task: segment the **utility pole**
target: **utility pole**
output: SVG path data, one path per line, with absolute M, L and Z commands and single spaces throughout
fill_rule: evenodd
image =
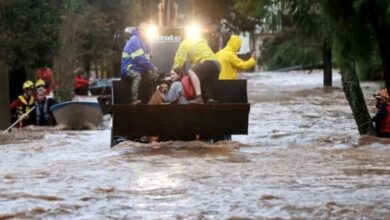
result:
M 331 49 L 332 51 L 330 44 L 328 40 L 325 40 L 323 44 L 322 52 L 323 58 L 323 72 L 324 76 L 323 81 L 323 86 L 326 87 L 331 87 L 332 85 L 332 56 Z

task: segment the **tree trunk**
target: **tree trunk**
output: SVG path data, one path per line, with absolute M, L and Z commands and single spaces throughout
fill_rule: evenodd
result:
M 387 90 L 390 91 L 390 40 L 389 42 L 390 36 L 390 23 L 385 19 L 387 15 L 385 9 L 381 8 L 381 4 L 377 1 L 369 1 L 370 5 L 370 15 L 371 23 L 373 27 L 375 33 L 379 48 L 382 66 L 383 76 Z
M 343 89 L 347 99 L 351 107 L 354 117 L 356 124 L 357 124 L 360 135 L 375 135 L 375 132 L 372 120 L 366 105 L 365 101 L 355 69 L 351 66 L 350 68 L 341 70 L 342 82 Z
M 0 87 L 2 90 L 2 92 L 0 92 L 0 129 L 4 130 L 8 128 L 10 124 L 10 112 L 9 103 L 10 105 L 9 96 L 9 87 L 8 70 L 7 66 L 4 61 L 0 60 Z
M 56 98 L 60 101 L 67 101 L 71 99 L 73 95 L 74 91 L 74 79 L 73 68 L 75 67 L 76 55 L 77 31 L 80 27 L 80 20 L 79 16 L 68 9 L 63 12 L 63 19 L 60 27 L 59 40 L 61 46 L 60 53 L 58 53 L 54 59 L 54 71 L 56 74 L 56 79 L 58 87 L 56 91 Z
M 383 25 L 381 26 L 375 27 L 376 36 L 378 43 L 380 54 L 382 66 L 383 76 L 387 90 L 390 91 L 390 40 L 390 27 L 388 26 Z
M 331 87 L 332 85 L 332 58 L 331 47 L 329 41 L 325 40 L 323 44 L 322 52 L 323 58 L 323 72 L 324 76 L 323 81 L 323 86 L 326 87 Z

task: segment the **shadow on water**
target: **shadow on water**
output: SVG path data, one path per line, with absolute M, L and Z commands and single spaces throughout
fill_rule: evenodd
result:
M 216 156 L 224 156 L 229 155 L 236 149 L 247 146 L 249 146 L 235 141 L 221 141 L 214 143 L 210 143 L 199 141 L 184 142 L 182 141 L 157 142 L 146 144 L 129 141 L 125 141 L 115 146 L 115 150 L 120 150 L 125 155 L 131 156 L 135 155 L 150 156 L 162 155 L 174 157 L 193 157 Z

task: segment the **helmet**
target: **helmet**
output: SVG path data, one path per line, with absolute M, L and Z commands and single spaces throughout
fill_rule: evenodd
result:
M 29 80 L 23 83 L 23 87 L 24 91 L 26 89 L 33 89 L 34 87 L 34 85 L 32 81 Z
M 35 87 L 39 87 L 47 85 L 46 84 L 42 79 L 38 79 L 35 84 Z

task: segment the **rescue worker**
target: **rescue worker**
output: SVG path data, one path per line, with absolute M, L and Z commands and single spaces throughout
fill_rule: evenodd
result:
M 193 100 L 189 101 L 191 103 L 201 104 L 205 101 L 210 103 L 215 102 L 213 88 L 218 79 L 218 75 L 220 71 L 220 65 L 214 53 L 209 46 L 206 40 L 200 37 L 195 38 L 187 38 L 180 44 L 175 56 L 174 61 L 174 65 L 172 69 L 179 68 L 183 69 L 187 58 L 190 60 L 191 67 L 188 71 L 188 74 L 194 87 L 196 96 Z
M 230 80 L 238 78 L 237 70 L 242 71 L 240 70 L 245 70 L 253 67 L 256 63 L 256 53 L 253 53 L 251 58 L 245 61 L 238 57 L 237 54 L 241 46 L 241 42 L 240 38 L 236 35 L 232 35 L 229 40 L 226 47 L 216 53 L 216 55 L 221 65 L 221 70 L 219 76 L 219 80 Z
M 46 92 L 44 88 L 40 88 L 38 89 L 37 90 L 37 94 L 35 104 L 34 114 L 32 114 L 35 123 L 34 124 L 38 126 L 46 126 L 50 125 L 51 126 L 56 124 L 54 117 L 50 109 L 52 106 L 58 103 L 55 99 L 46 97 Z
M 53 75 L 53 71 L 49 68 L 47 67 L 44 67 L 37 69 L 35 73 L 37 81 L 38 79 L 42 79 L 45 83 L 46 95 L 53 97 L 53 90 L 55 89 L 56 85 Z
M 89 85 L 89 81 L 85 75 L 84 70 L 81 68 L 79 67 L 74 70 L 75 75 L 74 80 L 74 91 L 75 95 L 80 95 L 87 96 L 88 94 Z
M 138 28 L 134 30 L 131 37 L 127 42 L 124 48 L 122 53 L 121 66 L 121 76 L 122 80 L 129 82 L 131 85 L 131 100 L 132 104 L 140 104 L 141 102 L 139 99 L 139 89 L 141 81 L 145 83 L 154 83 L 159 79 L 158 71 L 157 67 L 151 63 L 150 58 L 150 49 L 147 44 L 147 23 L 141 23 Z
M 46 86 L 45 82 L 41 79 L 38 79 L 35 83 L 35 92 L 37 92 L 39 90 L 45 89 L 46 92 Z M 34 96 L 35 98 L 37 97 L 35 96 Z
M 374 121 L 375 127 L 378 137 L 385 137 L 390 138 L 390 107 L 389 103 L 390 99 L 386 89 L 384 89 L 373 95 L 376 99 L 377 103 L 376 104 L 377 109 L 378 107 L 378 111 L 372 120 Z
M 19 97 L 10 104 L 10 105 L 12 116 L 12 121 L 16 121 L 17 120 L 24 114 L 30 111 L 30 110 L 34 105 L 34 99 L 33 95 L 34 91 L 34 86 L 33 82 L 28 80 L 29 81 L 24 82 L 22 88 L 23 90 L 23 94 L 18 96 Z M 32 118 L 28 115 L 17 125 L 17 127 L 21 127 L 29 125 L 33 123 L 33 122 Z

